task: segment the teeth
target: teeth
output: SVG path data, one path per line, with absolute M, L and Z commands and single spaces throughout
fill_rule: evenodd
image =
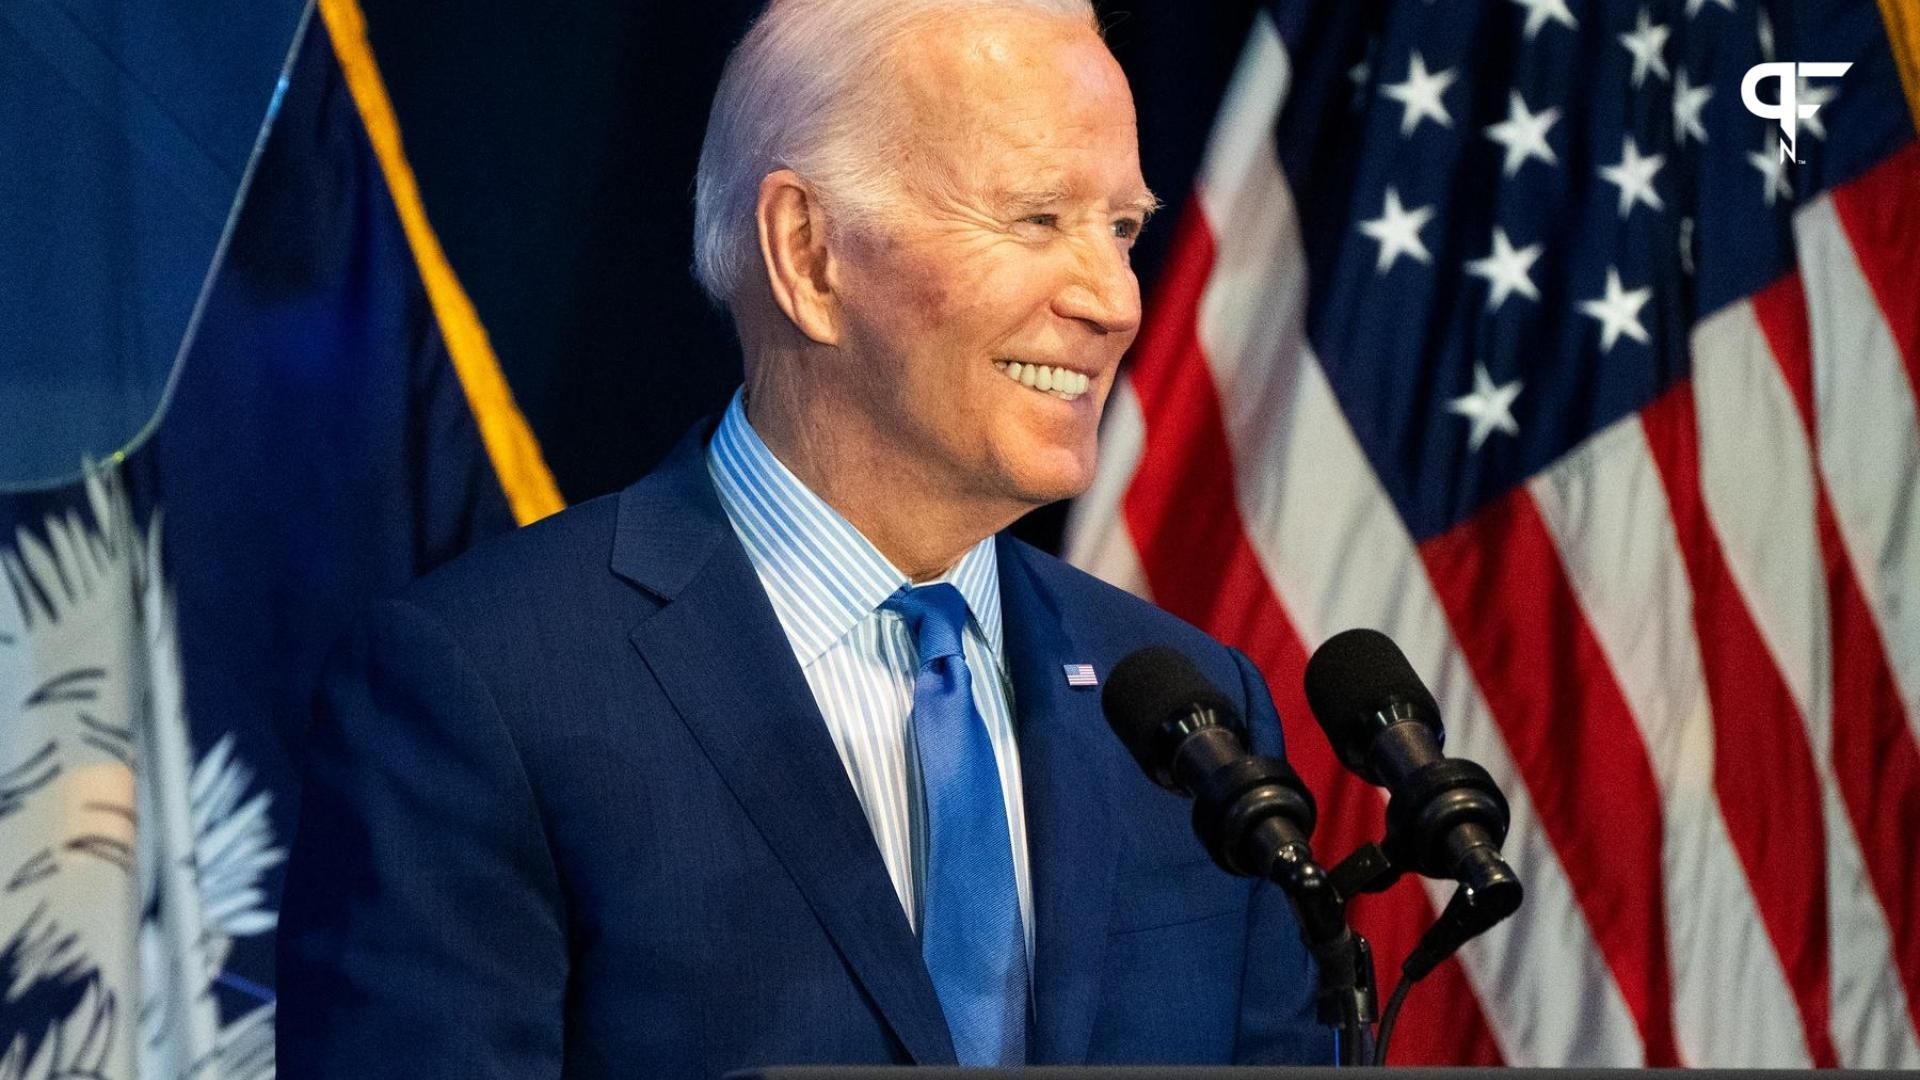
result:
M 996 361 L 994 366 L 1010 378 L 1026 386 L 1065 400 L 1073 400 L 1085 392 L 1091 384 L 1090 376 L 1064 368 L 1008 361 Z

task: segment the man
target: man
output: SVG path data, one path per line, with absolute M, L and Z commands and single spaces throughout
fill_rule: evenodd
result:
M 697 184 L 696 272 L 736 319 L 748 381 L 721 421 L 700 425 L 660 469 L 616 497 L 582 506 L 481 549 L 371 612 L 341 650 L 324 689 L 282 920 L 280 1066 L 286 1077 L 696 1077 L 764 1063 L 1303 1061 L 1330 1057 L 1311 1015 L 1312 973 L 1279 894 L 1214 869 L 1188 830 L 1185 804 L 1143 778 L 1102 722 L 1097 690 L 1068 675 L 1155 643 L 1181 648 L 1242 707 L 1261 750 L 1278 752 L 1279 727 L 1262 680 L 1246 660 L 1163 613 L 998 533 L 1028 509 L 1081 492 L 1093 479 L 1098 413 L 1141 316 L 1128 250 L 1154 201 L 1140 177 L 1131 95 L 1083 0 L 777 0 L 733 54 L 716 98 Z

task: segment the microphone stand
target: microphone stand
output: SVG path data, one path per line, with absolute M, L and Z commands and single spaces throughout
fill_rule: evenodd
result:
M 1354 896 L 1388 889 L 1418 863 L 1404 833 L 1391 828 L 1385 841 L 1365 844 L 1328 872 L 1316 862 L 1298 830 L 1301 810 L 1286 810 L 1302 798 L 1284 785 L 1269 782 L 1271 769 L 1250 758 L 1210 774 L 1195 796 L 1195 831 L 1207 841 L 1217 863 L 1230 872 L 1266 877 L 1280 887 L 1290 899 L 1318 971 L 1317 1019 L 1336 1031 L 1336 1060 L 1340 1066 L 1381 1065 L 1406 991 L 1462 945 L 1512 914 L 1522 901 L 1523 887 L 1490 844 L 1471 842 L 1488 836 L 1483 829 L 1462 830 L 1464 849 L 1450 852 L 1463 877 L 1454 897 L 1402 965 L 1402 976 L 1383 1017 L 1379 1013 L 1375 967 L 1369 942 L 1347 924 L 1347 907 Z M 1377 1046 L 1373 1029 L 1380 1022 Z M 1303 816 L 1312 821 L 1310 805 Z
M 1402 976 L 1381 1023 L 1377 1049 L 1369 1036 L 1364 1051 L 1356 1038 L 1350 1042 L 1343 1027 L 1340 1045 L 1340 1064 L 1385 1065 L 1386 1051 L 1405 992 L 1466 943 L 1515 912 L 1522 899 L 1521 883 L 1501 863 L 1498 871 L 1478 888 L 1462 883 L 1437 921 L 1429 927 L 1402 966 Z M 1397 882 L 1404 872 L 1380 843 L 1368 843 L 1350 854 L 1328 875 L 1315 866 L 1299 876 L 1306 880 L 1318 873 L 1326 884 L 1306 886 L 1331 896 L 1343 922 L 1345 905 L 1352 896 L 1383 891 Z M 1351 934 L 1364 961 L 1365 1000 L 1362 1006 L 1368 1024 L 1373 1020 L 1376 995 L 1370 947 L 1358 934 Z M 1330 984 L 1322 958 L 1321 1020 L 1328 1023 Z M 1303 925 L 1309 919 L 1302 911 Z
M 1281 849 L 1266 875 L 1290 897 L 1301 925 L 1303 940 L 1314 957 L 1318 971 L 1317 1019 L 1336 1033 L 1336 1062 L 1343 1067 L 1369 1065 L 1373 1057 L 1373 1024 L 1377 1015 L 1377 992 L 1371 948 L 1365 938 L 1348 927 L 1346 919 L 1347 893 L 1338 887 L 1337 875 L 1331 875 L 1293 846 Z

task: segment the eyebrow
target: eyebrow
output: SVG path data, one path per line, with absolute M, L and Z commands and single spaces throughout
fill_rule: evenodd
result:
M 1142 188 L 1140 193 L 1120 204 L 1119 209 L 1130 211 L 1138 215 L 1143 223 L 1164 207 L 1162 202 L 1152 191 Z
M 1072 193 L 1062 186 L 1006 192 L 997 200 L 1005 210 L 1015 215 L 1036 211 L 1072 199 Z M 1162 208 L 1162 201 L 1150 191 L 1143 188 L 1135 195 L 1116 205 L 1115 209 L 1137 214 L 1143 222 Z
M 1039 210 L 1068 200 L 1072 195 L 1063 187 L 1042 188 L 1003 192 L 998 201 L 1007 210 L 1016 214 Z

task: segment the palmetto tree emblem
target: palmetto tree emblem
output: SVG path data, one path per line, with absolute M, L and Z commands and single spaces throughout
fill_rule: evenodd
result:
M 263 1079 L 272 1076 L 271 1003 L 224 1023 L 211 992 L 233 937 L 264 932 L 274 924 L 259 880 L 284 855 L 272 844 L 267 793 L 247 794 L 253 780 L 225 737 L 195 763 L 184 706 L 172 600 L 161 571 L 159 515 L 143 530 L 136 525 L 116 472 L 95 469 L 84 482 L 86 516 L 79 505 L 0 542 L 0 1080 L 133 1080 L 137 1077 Z

